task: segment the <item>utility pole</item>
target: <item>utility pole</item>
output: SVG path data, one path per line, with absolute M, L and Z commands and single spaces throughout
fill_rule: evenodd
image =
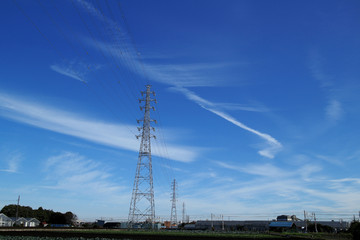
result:
M 221 215 L 222 219 L 222 231 L 226 230 L 224 228 L 224 217 L 225 216 Z
M 171 185 L 172 191 L 172 200 L 171 198 L 172 205 L 171 212 L 171 216 L 170 220 L 171 224 L 177 224 L 177 218 L 176 201 L 176 180 L 174 179 L 172 183 L 172 187 Z
M 152 102 L 156 103 L 156 99 L 151 99 L 151 93 L 154 97 L 156 93 L 150 90 L 151 86 L 146 84 L 146 92 L 142 91 L 141 94 L 143 98 L 139 99 L 139 103 L 145 102 L 146 105 L 140 106 L 140 110 L 145 110 L 143 119 L 137 120 L 138 123 L 143 122 L 142 127 L 138 127 L 140 134 L 136 136 L 137 139 L 141 138 L 140 146 L 133 189 L 128 218 L 129 223 L 149 222 L 154 224 L 155 218 L 154 189 L 153 191 L 152 159 L 151 156 L 151 138 L 156 136 L 151 134 L 151 130 L 155 131 L 155 128 L 151 126 L 151 122 L 155 122 L 157 121 L 150 118 L 150 109 L 156 110 L 151 104 Z
M 182 222 L 185 223 L 186 219 L 185 204 L 185 202 L 183 202 L 182 213 Z
M 212 212 L 211 214 L 211 225 L 212 231 L 214 229 L 213 216 Z
M 314 220 L 315 230 L 316 234 L 318 231 L 317 226 L 316 217 L 315 213 L 313 213 Z
M 16 215 L 16 223 L 18 219 L 19 210 L 20 196 L 19 194 L 17 202 Z
M 305 231 L 307 234 L 307 229 L 308 225 L 307 222 L 305 209 L 304 211 L 304 217 L 305 227 Z

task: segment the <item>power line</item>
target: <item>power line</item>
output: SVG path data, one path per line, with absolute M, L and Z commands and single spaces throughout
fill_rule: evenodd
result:
M 124 34 L 123 33 L 118 25 L 115 25 L 115 28 L 120 35 L 117 39 L 118 40 L 120 40 L 123 44 L 123 46 L 125 50 L 124 52 L 126 52 L 125 59 L 129 59 L 129 62 L 133 64 L 131 64 L 134 70 L 138 72 L 137 69 L 136 65 L 133 60 L 137 55 L 136 53 L 135 56 L 131 57 L 129 56 L 132 55 L 132 54 L 125 41 L 126 35 Z M 112 9 L 109 4 L 107 0 L 105 0 L 105 3 L 109 12 L 110 16 L 116 21 L 115 15 L 113 13 Z M 140 86 L 138 85 L 137 78 L 134 78 L 134 82 L 138 89 L 140 90 Z M 145 75 L 144 78 L 145 79 L 146 79 Z M 114 35 L 116 35 L 115 33 Z M 141 75 L 140 73 L 139 75 Z M 135 50 L 136 52 L 136 49 Z
M 101 52 L 103 56 L 107 61 L 110 66 L 112 65 L 116 67 L 117 69 L 121 69 L 117 62 L 116 58 L 114 56 L 113 51 L 104 40 L 104 37 L 102 37 L 106 50 L 106 51 L 110 56 L 109 60 L 106 56 L 105 51 L 103 51 L 101 46 L 99 45 L 98 41 L 96 41 L 94 36 L 86 23 L 85 19 L 81 17 L 81 18 L 93 41 Z M 125 87 L 125 82 L 121 81 L 120 82 L 121 76 L 117 74 L 118 72 L 113 69 L 111 69 L 113 74 L 118 80 L 119 78 L 118 83 L 119 83 L 124 85 L 125 89 L 129 88 L 130 96 L 127 90 L 125 90 L 126 95 L 127 93 L 128 99 L 131 99 L 130 95 L 132 95 L 133 99 L 137 99 L 133 91 L 131 91 L 130 87 Z M 99 27 L 96 21 L 94 21 L 92 17 L 91 19 L 91 15 L 90 11 L 86 11 L 92 21 L 92 26 L 99 30 L 97 31 L 99 36 L 103 36 L 100 34 Z M 106 26 L 111 23 L 105 24 L 103 19 L 99 21 L 103 24 L 103 29 L 110 29 L 111 32 L 112 30 L 113 25 L 110 28 Z M 99 5 L 99 10 L 101 10 L 97 13 L 99 14 L 105 19 L 107 19 L 104 15 L 102 11 L 101 5 Z M 78 10 L 76 11 L 80 14 L 78 15 L 81 16 L 79 11 Z
M 23 9 L 16 1 L 17 0 L 13 0 L 14 3 L 19 10 L 33 26 L 40 34 L 48 43 L 53 49 L 61 58 L 64 58 L 64 55 L 59 51 L 58 50 L 55 46 L 50 40 L 39 28 L 26 12 Z
M 78 10 L 74 4 L 73 5 L 73 6 L 78 14 L 78 15 L 91 36 L 93 37 L 92 34 L 85 21 L 81 16 L 80 12 Z M 112 90 L 110 96 L 113 96 L 113 98 L 116 101 L 121 99 L 122 94 L 116 94 L 113 90 L 118 88 L 109 87 Z M 96 76 L 96 81 L 97 81 L 104 91 L 104 92 L 108 92 L 107 87 L 106 89 L 104 84 L 108 81 L 102 81 L 97 77 Z M 129 108 L 128 104 L 123 100 L 122 101 L 126 104 L 120 104 L 117 106 L 125 106 L 125 108 L 128 108 L 128 111 L 126 112 L 133 113 L 132 108 Z M 61 17 L 62 17 L 64 21 L 67 18 L 64 18 L 60 11 L 56 6 L 54 3 L 54 6 Z M 89 52 L 81 45 L 82 48 L 87 55 L 89 55 Z M 102 52 L 104 59 L 107 59 L 104 53 Z M 129 129 L 130 133 L 131 131 L 134 135 L 135 133 L 126 126 Z M 93 39 L 93 41 L 96 42 L 94 38 Z M 121 120 L 120 116 L 119 119 Z M 128 93 L 126 92 L 125 92 L 126 94 Z M 115 73 L 114 76 L 116 75 Z M 116 115 L 118 114 L 113 114 Z
M 142 70 L 145 77 L 148 81 L 149 82 L 150 80 L 147 75 L 145 69 L 141 55 L 134 40 L 132 32 L 131 32 L 125 15 L 122 8 L 120 1 L 117 1 L 118 4 L 117 4 L 124 22 L 126 28 L 130 37 L 130 39 L 133 45 L 138 57 L 139 57 Z
M 17 0 L 13 0 L 14 3 L 20 11 L 26 18 L 35 28 L 41 35 L 50 45 L 54 50 L 61 58 L 65 59 L 64 55 L 62 53 L 53 43 L 40 29 L 27 13 L 24 10 L 16 1 Z M 91 91 L 96 98 L 116 117 L 120 119 L 119 117 L 106 102 L 104 102 L 100 96 L 97 93 L 87 82 L 83 82 Z M 50 19 L 53 23 L 59 30 L 59 31 L 68 42 L 71 46 L 71 43 L 59 26 L 58 26 L 55 21 L 51 16 Z M 98 78 L 94 78 L 98 81 L 103 88 L 106 93 L 106 89 L 102 86 L 101 82 Z M 136 134 L 129 128 L 126 124 L 126 128 L 128 128 L 128 130 L 134 134 Z M 61 14 L 58 8 L 57 8 L 55 4 L 54 6 L 57 10 L 59 14 Z M 47 9 L 42 5 L 41 5 L 44 11 L 45 10 Z M 89 52 L 84 49 L 87 55 L 88 53 Z M 88 70 L 89 69 L 91 67 L 87 66 Z M 127 104 L 120 104 L 123 105 L 127 106 Z M 74 51 L 78 52 L 79 55 L 79 51 Z M 46 15 L 50 16 L 49 14 Z
M 119 10 L 125 26 L 127 30 L 129 36 L 134 49 L 135 49 L 137 57 L 139 58 L 139 61 L 143 75 L 148 82 L 150 81 L 145 68 L 142 57 L 134 39 L 132 32 L 130 29 L 126 16 L 121 5 L 121 1 L 118 1 L 117 4 Z M 159 140 L 158 140 L 160 143 L 159 148 L 160 160 L 163 161 L 166 159 L 170 159 L 169 153 L 168 152 L 167 147 L 162 129 L 163 129 L 161 120 L 160 115 L 157 111 L 156 113 L 159 125 L 158 130 L 159 128 Z M 170 163 L 170 161 L 164 165 L 167 165 L 171 168 L 167 168 L 166 167 L 165 172 L 171 171 L 170 175 L 174 177 L 175 173 L 174 175 L 173 169 Z M 168 177 L 168 181 L 170 182 L 171 177 Z M 106 4 L 107 3 L 109 1 L 105 0 Z M 162 150 L 165 153 L 161 153 Z M 165 149 L 163 150 L 160 149 Z
M 130 50 L 124 40 L 126 38 L 116 36 L 125 36 L 118 25 L 110 26 L 115 28 L 108 29 L 111 37 L 113 36 L 115 41 L 120 40 L 123 44 L 126 54 L 122 57 L 119 56 L 117 51 L 112 52 L 107 45 L 105 46 L 110 56 L 110 58 L 105 55 L 107 55 L 95 38 L 94 34 L 96 31 L 100 33 L 99 28 L 99 24 L 91 17 L 89 12 L 88 12 L 90 19 L 93 23 L 94 29 L 91 29 L 85 19 L 80 12 L 73 0 L 70 1 L 72 5 L 93 41 L 104 59 L 110 66 L 114 66 L 117 70 L 122 70 L 119 64 L 119 59 L 122 59 L 127 66 L 131 66 L 134 74 L 142 75 L 149 82 L 146 73 L 142 58 L 131 33 L 124 14 L 119 3 L 118 6 L 121 12 L 121 15 L 130 37 L 131 43 L 135 50 L 135 54 Z M 81 60 L 85 60 L 90 57 L 89 51 L 81 43 L 80 47 L 75 47 L 67 34 L 57 22 L 55 18 L 47 9 L 41 1 L 37 0 L 42 10 L 75 54 L 77 54 Z M 40 28 L 17 2 L 14 0 L 13 1 L 19 10 L 62 59 L 66 59 L 63 52 L 54 43 Z M 123 94 L 116 94 L 115 91 L 119 89 L 111 87 L 111 82 L 100 80 L 96 72 L 92 72 L 94 78 L 105 93 L 111 93 L 106 96 L 112 97 L 117 101 L 122 99 Z M 83 81 L 90 91 L 92 95 L 96 97 L 98 101 L 116 117 L 121 120 L 117 111 L 114 112 L 108 102 L 101 97 L 97 89 L 87 82 Z M 161 123 L 159 129 L 160 140 L 159 138 L 158 152 L 160 161 L 168 160 L 169 158 Z M 127 100 L 134 98 L 135 99 L 131 86 L 126 84 L 122 89 L 127 96 Z M 66 24 L 66 19 L 53 1 L 52 2 L 53 6 L 64 23 L 63 27 L 66 29 L 66 25 L 71 27 L 71 24 Z M 133 113 L 133 109 L 123 100 L 123 104 L 118 104 L 129 110 L 128 113 Z M 114 16 L 108 1 L 105 1 L 106 5 L 112 18 L 115 20 Z M 120 79 L 118 72 L 111 68 L 111 72 L 115 78 Z M 172 168 L 169 163 L 164 165 L 170 165 L 170 168 L 162 168 L 166 175 Z M 98 4 L 101 14 L 104 18 L 106 17 L 100 3 Z M 122 71 L 123 74 L 130 78 L 129 71 Z M 88 64 L 85 65 L 88 70 L 92 70 L 92 67 Z M 125 126 L 131 133 L 135 134 L 127 125 Z M 104 40 L 106 35 L 107 34 L 99 34 Z M 137 85 L 137 78 L 134 78 L 134 84 Z M 103 25 L 106 30 L 105 23 L 106 22 L 100 21 Z M 160 123 L 160 115 L 156 113 L 158 117 Z M 139 61 L 135 61 L 136 57 L 140 59 Z M 115 81 L 120 84 L 123 82 Z M 116 34 L 117 30 L 120 35 Z M 174 175 L 173 171 L 170 175 Z M 166 176 L 170 179 L 169 175 Z M 141 65 L 139 69 L 139 64 Z
M 92 40 L 95 44 L 97 48 L 100 52 L 105 61 L 107 61 L 110 67 L 112 65 L 108 58 L 106 56 L 103 49 L 102 48 L 96 40 L 93 33 L 90 29 L 88 25 L 83 17 L 80 12 L 78 8 L 74 2 L 74 0 L 71 0 L 72 5 L 73 7 L 76 11 L 83 24 L 84 25 Z M 112 72 L 115 78 L 119 79 L 119 75 L 118 77 L 116 73 L 111 67 L 111 72 Z M 114 60 L 114 58 L 110 50 L 109 51 L 107 44 L 106 46 L 107 50 L 110 54 L 112 58 L 113 62 Z M 93 21 L 93 25 L 96 26 L 97 26 L 96 22 Z M 133 94 L 134 99 L 136 99 L 135 95 Z M 129 100 L 130 98 L 130 96 L 128 95 Z M 126 94 L 129 94 L 127 92 L 126 90 Z M 90 15 L 89 11 L 88 14 Z M 92 19 L 91 16 L 90 19 Z M 114 89 L 112 88 L 111 88 L 112 90 Z
M 156 146 L 158 150 L 158 155 L 159 155 L 158 159 L 164 163 L 162 164 L 170 167 L 166 168 L 160 165 L 160 167 L 165 173 L 169 183 L 171 178 L 170 176 L 174 177 L 174 172 L 169 159 L 170 159 L 165 140 L 162 128 L 161 120 L 159 112 L 154 112 L 157 116 L 158 121 L 159 125 L 158 128 L 159 132 L 157 142 L 160 144 Z M 134 39 L 133 35 L 131 31 L 125 15 L 120 2 L 118 0 L 117 5 L 124 23 L 126 29 L 131 41 L 133 47 L 136 53 L 134 57 L 130 59 L 130 63 L 132 64 L 133 68 L 139 75 L 143 75 L 145 79 L 149 82 L 150 80 L 147 75 L 146 69 L 145 69 L 142 57 Z M 134 60 L 136 56 L 139 60 L 137 63 L 140 64 L 140 73 L 137 69 L 136 65 Z M 114 16 L 107 0 L 104 0 L 109 10 L 110 16 Z M 128 51 L 128 54 L 131 54 L 129 50 L 125 44 L 125 50 Z M 116 28 L 121 35 L 123 36 L 122 32 L 121 32 L 120 28 Z M 165 164 L 165 160 L 169 160 L 168 161 Z M 121 36 L 120 39 L 123 39 Z M 169 171 L 171 172 L 170 175 Z

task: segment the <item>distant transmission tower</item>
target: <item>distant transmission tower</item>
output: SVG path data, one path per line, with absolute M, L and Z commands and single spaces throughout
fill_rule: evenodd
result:
M 176 224 L 177 223 L 177 219 L 176 202 L 176 180 L 174 179 L 172 183 L 172 198 L 171 203 L 172 201 L 171 216 L 170 221 L 172 224 Z
M 146 91 L 141 93 L 143 98 L 145 93 L 145 98 L 139 99 L 139 103 L 145 102 L 145 106 L 140 106 L 140 110 L 144 110 L 144 118 L 136 121 L 139 123 L 143 121 L 143 126 L 137 129 L 142 133 L 136 136 L 137 138 L 141 137 L 141 141 L 133 189 L 129 213 L 128 221 L 132 223 L 145 222 L 149 222 L 154 223 L 155 219 L 155 210 L 154 197 L 153 182 L 152 169 L 151 146 L 150 138 L 155 136 L 151 133 L 151 129 L 155 132 L 155 128 L 151 126 L 151 122 L 155 122 L 157 121 L 150 118 L 150 109 L 156 110 L 151 104 L 152 101 L 156 103 L 156 99 L 151 99 L 151 93 L 155 97 L 155 92 L 150 91 L 151 86 L 146 84 Z

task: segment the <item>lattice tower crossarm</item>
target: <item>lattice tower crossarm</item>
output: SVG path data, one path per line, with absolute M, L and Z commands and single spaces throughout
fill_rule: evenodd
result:
M 140 146 L 133 189 L 129 212 L 128 221 L 132 223 L 147 222 L 154 223 L 155 219 L 155 207 L 154 198 L 153 181 L 152 168 L 151 145 L 151 138 L 155 136 L 150 132 L 156 130 L 151 126 L 151 122 L 155 122 L 157 121 L 150 118 L 150 109 L 156 110 L 152 105 L 152 102 L 156 103 L 156 99 L 151 99 L 151 93 L 154 97 L 156 92 L 151 92 L 151 85 L 146 85 L 146 91 L 141 93 L 143 98 L 139 99 L 139 103 L 145 102 L 145 105 L 139 107 L 144 111 L 144 115 L 143 119 L 137 120 L 138 123 L 143 122 L 142 127 L 137 127 L 141 134 L 136 136 L 138 139 L 141 138 Z
M 171 213 L 170 222 L 173 224 L 177 224 L 177 218 L 176 201 L 176 189 L 177 185 L 176 184 L 176 180 L 174 179 L 172 183 L 172 198 L 171 200 L 172 204 Z

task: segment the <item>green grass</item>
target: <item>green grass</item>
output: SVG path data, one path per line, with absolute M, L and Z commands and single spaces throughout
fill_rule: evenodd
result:
M 90 233 L 100 235 L 115 234 L 121 236 L 144 236 L 173 237 L 180 238 L 185 237 L 192 238 L 190 237 L 199 238 L 234 238 L 255 239 L 275 239 L 280 237 L 268 234 L 254 233 L 245 233 L 223 232 L 217 232 L 195 231 L 173 231 L 175 230 L 169 231 L 163 230 L 159 231 L 143 230 L 94 230 L 88 229 L 86 230 L 73 230 L 70 232 L 86 233 Z
M 199 231 L 167 231 L 163 230 L 159 231 L 143 230 L 125 230 L 89 229 L 22 229 L 18 231 L 13 230 L 3 231 L 0 228 L 0 240 L 6 239 L 13 240 L 59 240 L 64 239 L 73 240 L 77 239 L 90 240 L 128 239 L 132 240 L 139 239 L 147 240 L 160 239 L 171 239 L 175 240 L 192 239 L 236 239 L 249 240 L 253 239 L 272 240 L 278 239 L 295 240 L 305 240 L 309 239 L 316 240 L 351 240 L 352 238 L 351 234 L 346 234 L 306 233 L 269 233 L 235 232 L 221 232 Z

